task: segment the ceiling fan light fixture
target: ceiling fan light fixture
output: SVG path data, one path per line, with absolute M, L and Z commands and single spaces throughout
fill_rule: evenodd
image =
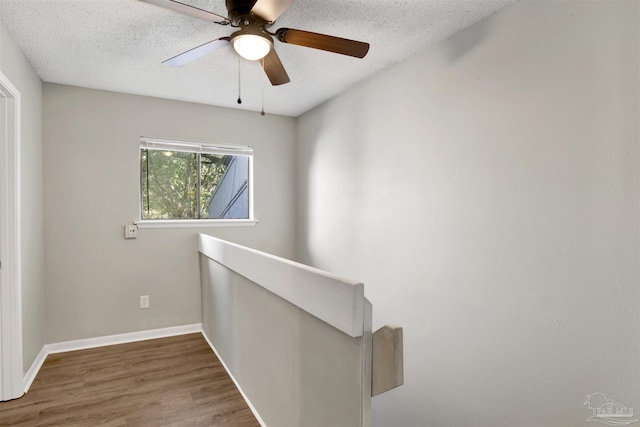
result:
M 248 60 L 258 60 L 264 58 L 269 53 L 273 46 L 272 40 L 268 37 L 264 35 L 252 33 L 244 33 L 240 32 L 239 34 L 233 36 L 231 40 L 234 48 L 239 55 Z

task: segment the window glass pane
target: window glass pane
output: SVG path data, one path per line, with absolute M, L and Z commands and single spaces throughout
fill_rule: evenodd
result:
M 198 205 L 197 200 L 197 183 L 198 171 L 196 154 L 177 151 L 165 151 L 141 149 L 142 183 L 142 219 L 188 219 L 197 218 Z
M 201 199 L 201 218 L 209 218 L 209 204 L 212 197 L 227 168 L 228 160 L 231 156 L 212 154 L 201 154 L 201 191 L 200 195 Z
M 249 219 L 249 194 L 248 190 L 249 176 L 249 157 L 245 156 L 219 155 L 212 155 L 202 154 L 202 187 L 201 191 L 202 203 L 202 218 L 221 219 Z

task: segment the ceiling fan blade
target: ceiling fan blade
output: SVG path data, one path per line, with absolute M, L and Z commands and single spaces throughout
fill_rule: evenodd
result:
M 229 45 L 229 37 L 224 37 L 203 44 L 173 57 L 167 60 L 163 61 L 163 64 L 175 67 L 179 67 L 205 55 L 216 51 L 221 48 Z
M 331 52 L 359 58 L 363 58 L 367 53 L 369 49 L 369 44 L 362 42 L 321 34 L 300 30 L 285 28 L 279 28 L 276 33 L 278 39 L 282 42 Z
M 190 16 L 202 19 L 216 23 L 226 25 L 230 24 L 229 18 L 189 5 L 173 0 L 140 0 L 147 3 L 162 7 Z
M 273 48 L 264 58 L 263 61 L 263 67 L 265 72 L 270 80 L 271 84 L 275 86 L 285 84 L 290 82 L 290 79 L 279 57 Z
M 279 16 L 287 10 L 295 0 L 258 0 L 255 4 L 251 10 L 251 12 L 269 22 L 273 22 L 279 18 Z

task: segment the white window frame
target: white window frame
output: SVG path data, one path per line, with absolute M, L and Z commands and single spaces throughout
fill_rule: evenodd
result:
M 197 141 L 166 139 L 153 137 L 141 137 L 138 151 L 140 155 L 142 149 L 150 149 L 168 151 L 178 151 L 196 153 L 216 154 L 240 156 L 246 156 L 249 160 L 248 186 L 249 194 L 249 219 L 143 219 L 142 193 L 143 185 L 141 180 L 139 180 L 138 196 L 139 200 L 139 207 L 138 218 L 134 223 L 140 228 L 165 228 L 206 227 L 252 226 L 257 224 L 254 213 L 253 176 L 253 147 L 247 146 L 231 145 Z

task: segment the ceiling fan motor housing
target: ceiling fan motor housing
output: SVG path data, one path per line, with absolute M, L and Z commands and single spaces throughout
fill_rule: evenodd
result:
M 242 26 L 252 24 L 262 27 L 268 27 L 270 24 L 262 18 L 256 15 L 251 13 L 251 11 L 258 0 L 226 0 L 226 7 L 228 11 L 228 15 L 233 25 L 238 26 Z
M 233 33 L 229 36 L 231 43 L 233 43 L 234 38 L 244 35 L 253 35 L 262 37 L 268 40 L 271 45 L 273 45 L 272 37 L 262 29 L 254 25 L 243 25 L 240 30 Z

